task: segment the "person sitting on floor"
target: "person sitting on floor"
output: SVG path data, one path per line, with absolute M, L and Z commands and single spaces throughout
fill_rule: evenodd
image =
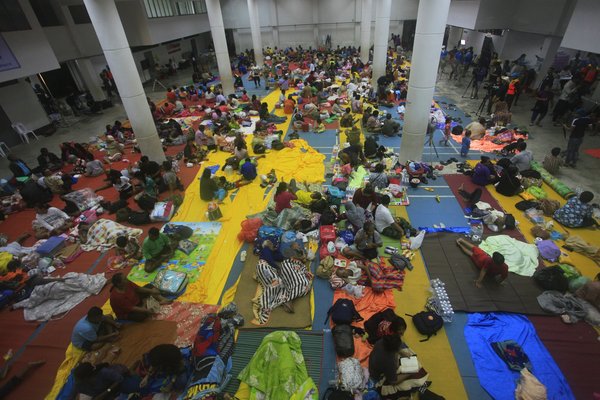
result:
M 143 355 L 142 360 L 141 370 L 147 371 L 140 384 L 140 391 L 142 395 L 146 396 L 153 393 L 155 386 L 150 386 L 149 383 L 158 381 L 163 383 L 157 392 L 164 393 L 178 392 L 184 390 L 187 384 L 189 376 L 184 359 L 179 348 L 172 344 L 160 344 L 151 349 L 149 352 Z
M 259 254 L 259 259 L 264 261 L 268 263 L 272 268 L 279 269 L 281 262 L 286 259 L 283 255 L 279 250 L 275 248 L 274 244 L 270 240 L 265 240 L 262 244 Z
M 142 247 L 142 253 L 145 259 L 145 264 L 144 268 L 147 273 L 151 273 L 161 266 L 165 262 L 171 259 L 177 247 L 178 243 L 173 243 L 170 237 L 165 234 L 160 232 L 155 226 L 149 230 L 148 235 L 144 241 Z
M 59 235 L 69 230 L 73 225 L 71 218 L 66 213 L 55 207 L 51 207 L 47 204 L 39 204 L 35 206 L 36 215 L 32 225 L 34 232 L 35 239 L 46 239 L 52 236 Z
M 148 308 L 146 300 L 151 297 L 159 304 L 167 304 L 171 302 L 162 296 L 159 290 L 149 285 L 145 287 L 141 287 L 130 281 L 122 273 L 118 273 L 112 276 L 111 282 L 113 286 L 110 290 L 110 305 L 116 316 L 120 320 L 125 320 L 137 322 L 142 322 L 156 313 L 153 309 Z
M 340 127 L 345 128 L 349 128 L 353 127 L 357 120 L 354 119 L 350 108 L 346 108 L 344 113 L 341 117 L 340 120 Z
M 342 164 L 349 164 L 353 167 L 355 167 L 362 163 L 366 161 L 365 155 L 364 155 L 362 146 L 359 144 L 354 145 L 349 145 L 343 149 L 337 154 Z
M 486 184 L 494 183 L 498 180 L 498 176 L 495 169 L 494 165 L 491 161 L 489 157 L 485 156 L 481 156 L 480 159 L 481 161 L 477 164 L 473 170 L 473 173 L 471 177 L 472 182 L 478 185 L 483 186 L 488 185 Z
M 410 357 L 415 355 L 402 340 L 403 335 L 407 327 L 405 320 L 398 316 L 392 321 L 381 321 L 378 327 L 377 332 L 380 338 L 375 344 L 369 358 L 369 373 L 370 377 L 375 383 L 375 388 L 380 395 L 387 399 L 397 399 L 411 397 L 410 392 L 419 388 L 426 384 L 429 376 L 427 372 L 421 367 L 417 373 L 405 374 L 399 373 L 400 361 L 401 357 Z M 429 392 L 430 398 L 438 398 L 440 397 L 432 393 L 428 389 L 424 392 Z
M 381 197 L 381 203 L 373 210 L 374 222 L 375 226 L 378 232 L 385 236 L 395 239 L 400 239 L 404 234 L 404 230 L 388 208 L 391 200 L 387 194 Z
M 564 165 L 564 160 L 560 156 L 561 150 L 558 146 L 551 149 L 551 154 L 545 156 L 542 165 L 550 174 L 555 175 L 559 172 L 560 167 Z
M 351 202 L 345 202 L 345 215 L 348 222 L 347 227 L 354 232 L 356 232 L 363 228 L 366 220 L 364 208 L 358 206 Z
M 288 185 L 284 182 L 280 182 L 277 188 L 274 196 L 275 206 L 275 210 L 277 214 L 282 213 L 280 212 L 287 208 L 291 208 L 291 201 L 297 200 L 297 196 L 288 190 Z
M 379 202 L 377 194 L 375 192 L 371 183 L 367 183 L 364 188 L 360 188 L 355 191 L 352 201 L 354 204 L 359 206 L 366 210 L 368 209 L 371 204 L 373 209 Z
M 69 174 L 62 174 L 54 173 L 48 169 L 43 171 L 43 176 L 37 181 L 40 185 L 50 190 L 54 194 L 63 194 L 71 192 L 71 188 L 73 183 L 72 176 Z
M 381 130 L 382 134 L 388 137 L 393 137 L 399 134 L 400 128 L 400 124 L 392 120 L 392 115 L 387 113 L 385 121 L 383 123 Z
M 102 163 L 100 160 L 94 159 L 93 155 L 91 155 L 86 159 L 85 170 L 84 175 L 90 177 L 94 177 L 102 175 L 104 172 L 104 168 Z
M 389 184 L 389 180 L 385 171 L 385 166 L 380 163 L 374 167 L 374 172 L 370 174 L 369 178 L 369 182 L 374 188 L 378 189 L 382 189 L 386 188 Z
M 21 159 L 17 158 L 14 154 L 8 154 L 7 158 L 9 161 L 9 168 L 13 174 L 14 178 L 26 177 L 31 176 L 32 172 L 33 172 L 31 168 Z
M 55 153 L 49 152 L 47 148 L 43 148 L 40 150 L 40 154 L 37 159 L 40 169 L 44 170 L 48 169 L 52 171 L 56 171 L 61 169 L 64 163 Z
M 378 248 L 383 246 L 383 242 L 379 233 L 375 230 L 375 226 L 373 222 L 367 221 L 360 230 L 356 233 L 354 240 L 355 245 L 358 251 L 367 259 L 371 260 L 378 257 Z
M 118 236 L 116 242 L 115 253 L 117 257 L 121 257 L 124 261 L 130 264 L 137 263 L 142 257 L 141 248 L 136 237 Z
M 485 118 L 481 117 L 478 121 L 474 121 L 469 124 L 465 127 L 466 130 L 470 130 L 471 132 L 471 139 L 474 140 L 478 140 L 482 139 L 485 135 L 486 131 L 486 122 Z
M 513 196 L 521 192 L 522 188 L 521 183 L 519 176 L 519 172 L 517 167 L 511 165 L 507 168 L 502 171 L 499 178 L 498 183 L 495 184 L 496 191 L 501 194 L 508 197 Z
M 531 163 L 533 160 L 533 155 L 531 151 L 527 149 L 527 142 L 521 142 L 518 146 L 517 151 L 518 149 L 519 153 L 510 158 L 511 163 L 518 168 L 519 172 L 526 171 L 531 169 Z
M 241 164 L 239 169 L 242 177 L 237 183 L 238 186 L 241 186 L 249 184 L 257 177 L 257 171 L 256 166 L 252 159 L 248 157 L 245 160 L 243 164 Z
M 137 376 L 132 374 L 125 365 L 117 364 L 113 364 L 106 362 L 96 365 L 89 362 L 80 362 L 73 370 L 73 375 L 76 394 L 84 395 L 91 399 L 112 399 L 122 394 L 126 395 L 139 392 L 141 379 Z M 119 351 L 113 351 L 114 357 L 118 355 Z
M 378 110 L 374 110 L 372 114 L 369 117 L 366 123 L 366 126 L 367 132 L 374 133 L 378 133 L 382 132 L 382 124 L 379 120 L 379 112 Z
M 219 187 L 212 177 L 212 173 L 209 168 L 205 168 L 200 179 L 200 198 L 205 201 L 211 201 L 215 200 L 221 203 L 225 197 L 227 193 L 225 189 Z
M 119 335 L 119 331 L 121 324 L 117 323 L 112 316 L 104 315 L 102 309 L 98 307 L 91 307 L 86 315 L 77 322 L 74 327 L 71 338 L 71 342 L 75 348 L 86 351 L 97 350 L 107 342 L 115 341 Z
M 157 186 L 154 180 L 149 176 L 145 174 L 141 171 L 137 171 L 134 175 L 137 182 L 135 186 L 137 193 L 134 198 L 142 210 L 148 211 L 148 212 L 152 211 L 157 200 L 158 199 Z
M 124 148 L 124 146 L 116 141 L 114 137 L 110 135 L 106 136 L 106 147 L 105 147 L 107 155 L 103 158 L 105 163 L 110 163 L 122 160 L 122 155 Z
M 162 168 L 162 174 L 161 178 L 159 182 L 159 191 L 164 191 L 169 190 L 172 195 L 176 190 L 183 191 L 185 190 L 175 171 L 172 170 L 172 162 L 168 161 L 163 161 Z
M 574 196 L 569 199 L 566 204 L 555 211 L 552 217 L 562 225 L 571 228 L 576 228 L 592 226 L 598 226 L 598 224 L 593 217 L 593 208 L 590 204 L 594 197 L 593 193 L 589 191 L 584 191 L 578 196 Z
M 469 242 L 463 238 L 459 238 L 456 242 L 460 249 L 471 258 L 473 262 L 480 271 L 478 278 L 474 281 L 477 288 L 481 288 L 483 280 L 487 275 L 493 278 L 499 283 L 504 282 L 508 276 L 508 267 L 504 261 L 504 256 L 498 252 L 494 252 L 491 257 L 477 246 Z

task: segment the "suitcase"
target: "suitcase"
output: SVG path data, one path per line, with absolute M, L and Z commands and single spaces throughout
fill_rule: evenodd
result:
M 36 249 L 36 252 L 43 257 L 52 257 L 65 247 L 65 238 L 58 236 L 52 236 Z
M 154 207 L 150 215 L 150 219 L 153 221 L 160 221 L 165 222 L 170 221 L 174 213 L 175 209 L 173 202 L 170 201 L 166 202 L 157 202 Z

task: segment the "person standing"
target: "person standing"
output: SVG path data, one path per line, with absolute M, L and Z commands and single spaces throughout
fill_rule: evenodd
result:
M 569 108 L 577 92 L 578 86 L 577 80 L 574 78 L 565 83 L 560 95 L 558 101 L 555 106 L 552 113 L 552 119 L 554 126 L 559 126 L 558 120 L 564 115 Z
M 593 114 L 589 114 L 591 115 L 574 119 L 570 127 L 570 128 L 564 125 L 564 129 L 570 129 L 570 133 L 569 140 L 567 145 L 565 162 L 565 166 L 574 168 L 579 157 L 579 149 L 583 141 L 584 134 L 587 129 L 592 127 L 593 118 Z
M 541 127 L 541 120 L 544 118 L 548 111 L 549 106 L 552 101 L 552 97 L 553 95 L 551 91 L 546 89 L 540 89 L 537 94 L 536 99 L 536 103 L 532 109 L 532 113 L 530 121 L 530 126 L 536 125 Z

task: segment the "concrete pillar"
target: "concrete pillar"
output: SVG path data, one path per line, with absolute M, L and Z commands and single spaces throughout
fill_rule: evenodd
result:
M 153 161 L 160 162 L 166 160 L 159 137 L 146 99 L 146 95 L 143 88 L 114 0 L 83 0 L 108 64 L 111 70 L 125 110 L 136 136 L 137 142 L 143 154 L 147 156 Z
M 255 56 L 256 65 L 261 66 L 264 64 L 264 61 L 262 49 L 263 49 L 261 33 L 261 27 L 259 17 L 257 0 L 247 0 L 249 12 L 249 17 L 251 30 L 252 42 L 253 47 Z
M 389 30 L 391 7 L 391 0 L 376 0 L 376 13 L 375 32 L 374 43 L 373 66 L 373 73 L 372 77 L 374 83 L 380 77 L 385 75 L 386 69 L 387 55 L 389 36 Z
M 312 13 L 313 33 L 314 43 L 314 47 L 318 49 L 321 44 L 325 45 L 324 40 L 322 44 L 320 39 L 319 20 L 319 0 L 312 0 L 312 7 L 311 5 Z
M 558 36 L 546 37 L 541 56 L 544 59 L 541 64 L 540 68 L 536 76 L 536 82 L 534 87 L 537 87 L 545 77 L 549 69 L 552 65 L 554 63 L 556 54 L 562 42 L 563 38 Z
M 369 61 L 369 51 L 371 40 L 371 31 L 372 9 L 372 0 L 362 0 L 362 4 L 361 27 L 360 25 L 361 33 L 360 42 L 361 50 L 360 57 L 362 62 L 365 63 Z
M 86 87 L 90 92 L 96 101 L 101 101 L 107 99 L 104 91 L 102 88 L 102 83 L 98 73 L 94 69 L 90 59 L 88 58 L 74 60 L 80 75 Z
M 439 55 L 443 39 L 450 4 L 450 0 L 420 0 L 418 9 L 417 20 L 412 59 L 411 72 L 409 80 L 403 133 L 399 158 L 402 163 L 408 160 L 421 160 L 431 108 L 439 61 Z
M 460 41 L 462 37 L 463 33 L 463 28 L 454 26 L 450 26 L 449 29 L 449 34 L 447 44 L 447 50 L 451 50 L 455 47 L 459 48 L 460 44 Z
M 225 33 L 221 9 L 220 0 L 206 0 L 206 5 L 213 42 L 221 84 L 223 89 L 223 94 L 226 96 L 235 92 L 233 85 L 233 80 Z

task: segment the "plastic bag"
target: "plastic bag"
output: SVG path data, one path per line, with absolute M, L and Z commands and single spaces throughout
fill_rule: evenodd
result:
M 425 230 L 421 230 L 416 236 L 410 238 L 410 250 L 416 250 L 420 248 L 423 242 L 425 234 Z

